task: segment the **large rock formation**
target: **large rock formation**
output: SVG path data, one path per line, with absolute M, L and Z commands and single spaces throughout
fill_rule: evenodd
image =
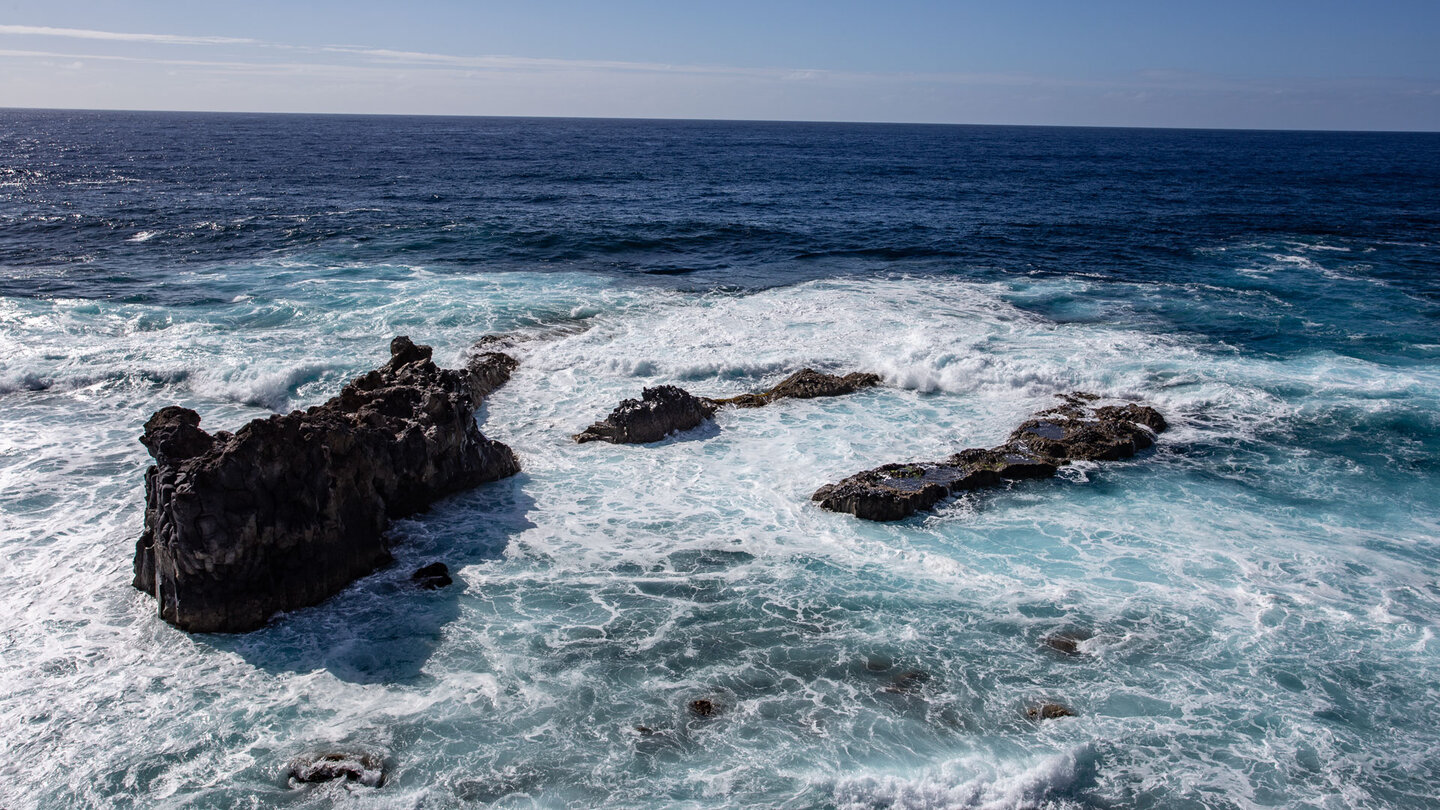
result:
M 658 441 L 673 432 L 694 428 L 712 416 L 717 406 L 707 400 L 693 396 L 681 388 L 667 385 L 643 389 L 642 400 L 624 399 L 605 420 L 596 423 L 574 437 L 575 441 L 582 443 L 599 440 L 615 443 L 646 443 Z
M 261 627 L 274 613 L 318 603 L 391 559 L 382 537 L 390 519 L 421 511 L 438 498 L 516 473 L 520 465 L 509 448 L 480 434 L 474 414 L 484 391 L 492 390 L 501 365 L 507 378 L 512 365 L 491 357 L 474 359 L 464 372 L 439 368 L 431 361 L 431 349 L 397 336 L 387 364 L 354 380 L 335 398 L 311 409 L 255 420 L 234 433 L 206 434 L 195 411 L 177 407 L 161 408 L 147 423 L 141 440 L 157 461 L 146 473 L 146 523 L 136 549 L 134 586 L 158 598 L 160 617 L 182 629 L 197 632 L 243 632 Z
M 1154 444 L 1156 435 L 1168 427 L 1162 415 L 1153 408 L 1134 404 L 1095 407 L 1098 396 L 1078 392 L 1062 396 L 1063 405 L 1039 412 L 1016 428 L 1005 444 L 992 449 L 966 449 L 944 461 L 885 465 L 820 488 L 811 498 L 824 508 L 876 521 L 897 521 L 959 492 L 999 486 L 1008 481 L 1053 476 L 1061 466 L 1077 460 L 1113 460 L 1128 457 Z
M 803 399 L 843 395 L 878 384 L 882 378 L 874 374 L 855 372 L 842 377 L 822 373 L 806 368 L 792 375 L 766 391 L 721 399 L 697 397 L 678 387 L 669 385 L 644 389 L 642 400 L 626 399 L 604 420 L 596 423 L 573 437 L 579 443 L 600 440 L 616 443 L 647 443 L 657 441 L 673 432 L 691 429 L 709 419 L 719 407 L 760 407 L 785 398 Z

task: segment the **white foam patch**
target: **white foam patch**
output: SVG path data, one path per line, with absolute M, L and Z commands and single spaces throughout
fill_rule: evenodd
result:
M 0 747 L 25 769 L 0 780 L 0 804 L 105 805 L 121 794 L 177 804 L 279 804 L 278 764 L 322 744 L 351 742 L 393 751 L 403 774 L 376 796 L 307 794 L 306 802 L 446 804 L 535 796 L 542 806 L 637 806 L 662 795 L 688 805 L 960 807 L 1062 806 L 1082 784 L 1104 801 L 1196 802 L 1218 795 L 1380 803 L 1388 781 L 1427 772 L 1437 701 L 1398 700 L 1440 682 L 1433 583 L 1434 485 L 1422 474 L 1381 478 L 1427 459 L 1396 436 L 1379 464 L 1325 450 L 1324 431 L 1436 411 L 1440 374 L 1431 365 L 1389 366 L 1319 352 L 1276 361 L 1108 322 L 1053 323 L 1009 302 L 1087 297 L 1095 281 L 1025 280 L 1025 288 L 927 277 L 821 281 L 742 295 L 616 288 L 596 277 L 561 274 L 450 276 L 417 268 L 322 268 L 295 262 L 264 267 L 266 282 L 214 308 L 0 298 L 0 588 L 10 609 L 0 614 Z M 451 500 L 393 529 L 398 565 L 246 639 L 189 637 L 158 622 L 150 599 L 128 588 L 130 553 L 141 523 L 142 421 L 163 404 L 196 406 L 208 427 L 233 429 L 272 408 L 302 407 L 332 396 L 347 379 L 383 361 L 389 337 L 406 332 L 452 366 L 477 336 L 513 332 L 521 368 L 484 406 L 482 429 L 520 453 L 524 473 Z M 814 487 L 871 466 L 996 444 L 1027 414 L 1074 388 L 1155 403 L 1174 424 L 1155 452 L 1131 461 L 1075 466 L 1065 477 L 959 499 L 924 517 L 885 526 L 823 512 L 808 501 Z M 762 389 L 800 367 L 880 372 L 886 385 L 850 396 L 720 412 L 715 425 L 647 447 L 574 444 L 569 436 L 645 386 L 672 383 L 711 397 Z M 448 562 L 458 584 L 433 594 L 408 587 L 408 572 L 437 558 Z M 1060 660 L 1039 639 L 1073 625 L 1095 631 L 1082 656 Z M 1023 711 L 1036 698 L 1067 701 L 1082 717 L 1037 730 Z M 714 721 L 694 718 L 684 704 L 703 695 L 726 702 Z M 1090 785 L 1087 739 L 1116 740 Z M 931 676 L 916 690 L 894 687 L 908 669 Z M 1400 729 L 1380 747 L 1364 728 Z
M 841 810 L 869 810 L 878 806 L 895 810 L 1026 810 L 1033 808 L 1081 807 L 1079 803 L 1056 801 L 1054 797 L 1074 784 L 1091 752 L 1083 748 L 1024 763 L 998 763 L 991 758 L 970 757 L 950 762 L 914 777 L 882 776 L 859 776 L 842 779 L 833 790 L 835 806 Z

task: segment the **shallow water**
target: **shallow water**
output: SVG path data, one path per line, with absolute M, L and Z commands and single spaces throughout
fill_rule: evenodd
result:
M 373 119 L 73 117 L 5 112 L 11 168 L 44 176 L 7 191 L 0 326 L 0 794 L 6 807 L 1114 807 L 1427 807 L 1440 766 L 1440 546 L 1440 346 L 1436 302 L 1435 139 L 1303 135 L 1202 133 L 1109 134 L 1135 154 L 1118 164 L 1096 131 L 672 124 L 601 122 L 443 122 L 509 159 L 505 185 L 481 185 L 433 142 L 438 122 Z M 142 513 L 140 424 L 163 404 L 194 406 L 212 429 L 323 400 L 384 357 L 389 336 L 408 333 L 452 364 L 480 334 L 517 333 L 520 370 L 482 409 L 482 430 L 516 449 L 525 470 L 394 525 L 395 566 L 247 636 L 188 636 L 158 621 L 151 599 L 128 587 Z M 953 501 L 902 523 L 874 524 L 817 510 L 807 498 L 817 486 L 868 467 L 998 443 L 1024 416 L 1074 388 L 1153 403 L 1174 425 L 1153 452 Z M 885 386 L 846 397 L 721 412 L 715 424 L 648 446 L 575 445 L 568 437 L 644 387 L 669 382 L 708 396 L 758 390 L 801 366 L 880 372 Z M 394 163 L 355 158 L 353 175 L 301 192 L 243 149 L 196 150 L 194 176 L 127 169 L 116 156 L 229 137 L 248 126 L 270 133 L 290 160 L 347 131 Z M 1186 194 L 1092 245 L 1056 226 L 1027 246 L 1014 237 L 1042 205 L 1006 188 L 1050 189 L 1079 179 L 1114 192 L 1064 203 L 1073 221 L 1121 226 L 1132 195 Z M 287 787 L 282 768 L 294 754 L 338 744 L 377 750 L 392 766 L 386 786 Z M 419 199 L 373 200 L 372 179 L 408 173 L 467 200 L 463 217 L 505 225 L 455 241 Z M 223 218 L 268 187 L 272 218 L 364 209 L 349 225 L 236 225 L 224 239 L 190 226 L 207 205 Z M 1298 188 L 1267 193 L 1323 201 L 1267 216 L 1265 188 L 1205 162 L 1218 150 L 1280 174 L 1265 155 L 1291 155 Z M 971 190 L 925 208 L 896 201 L 933 192 L 968 148 Z M 409 572 L 433 559 L 448 562 L 457 585 L 433 593 L 409 587 Z M 1371 179 L 1362 190 L 1299 159 L 1330 150 Z M 15 233 L 46 234 L 38 218 L 69 201 L 80 224 L 23 247 Z M 1254 199 L 1246 228 L 1217 225 L 1226 191 Z M 973 257 L 956 236 L 984 197 L 1009 203 L 964 225 L 983 236 Z M 799 180 L 824 188 L 848 176 L 849 192 L 794 205 Z M 1025 709 L 1046 699 L 1072 706 L 1078 717 L 1035 723 Z M 1054 632 L 1089 634 L 1073 657 L 1042 644 Z M 1141 170 L 1187 182 L 1119 188 Z M 63 184 L 117 175 L 100 198 Z M 886 237 L 843 228 L 871 214 Z M 688 701 L 716 702 L 717 717 L 693 716 Z M 1346 208 L 1381 196 L 1389 181 L 1393 206 Z M 830 159 L 795 166 L 783 150 Z M 114 215 L 149 200 L 151 214 Z M 641 151 L 651 175 L 631 176 Z

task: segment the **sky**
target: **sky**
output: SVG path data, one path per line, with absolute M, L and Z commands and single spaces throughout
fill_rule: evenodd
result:
M 1121 126 L 1440 131 L 1440 0 L 1266 0 L 1193 2 L 1080 0 L 822 2 L 730 0 L 704 3 L 598 0 L 347 2 L 171 0 L 0 0 L 0 107 L 862 121 Z

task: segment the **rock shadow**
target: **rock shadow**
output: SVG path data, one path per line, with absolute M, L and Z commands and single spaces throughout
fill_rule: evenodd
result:
M 393 523 L 388 535 L 395 563 L 359 580 L 321 604 L 278 615 L 263 628 L 241 635 L 204 634 L 194 636 L 217 649 L 237 654 L 253 666 L 271 673 L 305 673 L 325 670 L 344 682 L 367 684 L 413 683 L 424 678 L 424 667 L 440 643 L 446 626 L 459 617 L 466 587 L 465 567 L 500 559 L 513 536 L 535 526 L 528 517 L 537 505 L 525 489 L 530 477 L 523 473 L 442 500 L 424 513 Z M 445 563 L 454 579 L 453 584 L 433 590 L 424 589 L 410 578 L 417 568 L 436 562 Z

